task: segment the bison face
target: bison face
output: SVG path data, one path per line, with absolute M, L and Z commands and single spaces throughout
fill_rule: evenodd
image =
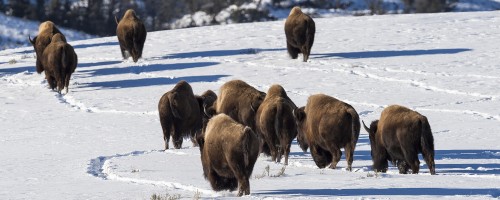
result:
M 379 172 L 386 172 L 388 167 L 388 161 L 390 158 L 385 148 L 381 147 L 376 138 L 376 134 L 379 120 L 375 120 L 370 124 L 370 128 L 369 128 L 365 125 L 363 120 L 363 125 L 365 129 L 369 134 L 370 143 L 371 149 L 371 155 L 373 163 L 373 167 L 374 171 Z
M 297 142 L 298 142 L 301 149 L 305 152 L 306 152 L 309 147 L 305 134 L 306 129 L 305 124 L 306 118 L 305 107 L 299 107 L 301 108 L 296 108 L 293 113 L 297 126 Z

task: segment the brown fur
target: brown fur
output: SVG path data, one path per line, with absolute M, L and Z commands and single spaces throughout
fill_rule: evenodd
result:
M 207 107 L 211 107 L 215 102 L 217 99 L 217 95 L 211 90 L 207 90 L 201 95 L 200 96 L 196 95 L 195 96 L 198 101 L 202 117 L 202 131 L 203 133 L 209 120 L 211 116 L 208 115 L 204 112 Z
M 41 68 L 45 70 L 45 75 L 48 83 L 51 89 L 55 89 L 57 86 L 57 90 L 60 94 L 65 87 L 66 89 L 66 93 L 68 93 L 69 82 L 72 74 L 75 70 L 77 66 L 78 60 L 77 56 L 72 46 L 65 42 L 64 36 L 58 32 L 52 37 L 51 42 L 45 49 L 41 57 Z
M 316 164 L 319 168 L 323 168 L 330 164 L 330 168 L 335 168 L 341 157 L 341 153 L 340 148 L 345 148 L 346 158 L 348 164 L 347 169 L 351 170 L 353 159 L 353 155 L 359 135 L 360 127 L 359 117 L 354 108 L 350 105 L 334 98 L 323 94 L 317 94 L 309 97 L 306 106 L 299 108 L 295 114 L 299 131 L 299 135 L 303 134 L 306 141 L 311 150 L 311 153 Z
M 197 140 L 200 145 L 200 150 L 204 176 L 210 182 L 212 189 L 216 191 L 227 190 L 234 191 L 238 186 L 238 196 L 246 195 L 250 195 L 250 187 L 249 180 L 259 153 L 258 150 L 259 143 L 257 135 L 250 128 L 235 121 L 230 117 L 224 114 L 220 114 L 213 117 L 208 123 L 206 130 L 203 135 L 198 136 Z
M 234 80 L 227 82 L 221 86 L 217 100 L 214 104 L 212 108 L 208 108 L 206 113 L 210 115 L 217 113 L 224 113 L 236 120 L 236 121 L 252 128 L 252 130 L 256 130 L 255 119 L 255 115 L 257 110 L 264 99 L 266 94 L 254 88 L 243 81 L 239 80 Z
M 169 149 L 169 141 L 171 135 L 174 146 L 177 150 L 182 147 L 183 138 L 190 137 L 195 146 L 196 144 L 195 137 L 201 131 L 203 123 L 201 107 L 205 100 L 205 97 L 201 96 L 196 97 L 193 93 L 192 87 L 186 81 L 182 80 L 177 83 L 172 90 L 165 93 L 161 98 L 158 104 L 158 109 L 160 118 L 160 122 L 162 127 L 165 145 L 165 149 Z
M 410 166 L 414 174 L 419 173 L 419 164 L 418 153 L 422 153 L 425 161 L 427 164 L 431 174 L 435 175 L 434 150 L 434 145 L 432 133 L 427 118 L 419 113 L 402 106 L 396 105 L 391 105 L 383 110 L 381 114 L 380 120 L 376 120 L 372 122 L 369 128 L 364 125 L 365 129 L 369 134 L 374 171 L 386 172 L 388 167 L 388 160 L 397 165 L 401 174 L 406 174 Z
M 36 70 L 38 74 L 43 73 L 44 69 L 41 62 L 43 53 L 45 49 L 51 42 L 52 37 L 57 33 L 61 34 L 63 42 L 67 42 L 65 37 L 55 25 L 53 22 L 49 21 L 45 21 L 39 25 L 39 30 L 38 35 L 33 38 L 32 40 L 30 36 L 29 35 L 29 40 L 32 45 L 33 45 L 36 55 Z
M 260 106 L 256 114 L 256 132 L 260 135 L 261 141 L 261 151 L 268 155 L 271 155 L 273 161 L 280 162 L 283 155 L 285 156 L 285 165 L 288 165 L 288 156 L 290 151 L 290 147 L 293 140 L 297 135 L 297 129 L 293 114 L 294 110 L 297 108 L 296 106 L 287 95 L 284 89 L 279 85 L 271 85 L 264 100 Z
M 315 33 L 315 24 L 312 18 L 307 15 L 303 13 L 299 7 L 294 7 L 291 11 L 285 23 L 285 29 L 284 27 L 286 37 L 287 47 L 288 53 L 292 59 L 296 59 L 299 53 L 303 53 L 303 61 L 305 62 L 308 60 L 312 46 L 313 46 Z
M 137 62 L 142 56 L 143 49 L 147 34 L 145 27 L 141 20 L 137 17 L 134 10 L 130 9 L 126 11 L 123 17 L 118 24 L 116 31 L 119 42 L 122 55 L 124 59 L 128 58 L 127 51 L 132 57 L 134 62 Z

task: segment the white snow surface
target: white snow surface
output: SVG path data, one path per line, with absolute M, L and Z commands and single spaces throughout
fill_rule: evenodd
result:
M 122 60 L 116 37 L 99 38 L 79 41 L 70 41 L 79 57 L 78 67 L 71 80 L 68 94 L 59 95 L 49 89 L 43 75 L 36 74 L 33 48 L 27 47 L 0 51 L 0 199 L 149 199 L 152 194 L 179 196 L 184 199 L 201 198 L 234 198 L 238 192 L 214 192 L 203 177 L 198 147 L 193 147 L 189 140 L 184 141 L 183 148 L 162 151 L 163 143 L 157 108 L 160 97 L 182 79 L 188 81 L 197 95 L 210 88 L 217 93 L 220 86 L 229 80 L 241 79 L 265 92 L 273 84 L 280 83 L 298 106 L 304 106 L 309 95 L 322 93 L 333 96 L 353 105 L 364 121 L 368 123 L 377 118 L 386 105 L 399 104 L 414 109 L 429 118 L 435 141 L 436 175 L 432 176 L 421 158 L 421 174 L 400 175 L 392 165 L 385 175 L 372 172 L 369 140 L 366 132 L 362 130 L 354 155 L 353 172 L 345 171 L 346 162 L 343 157 L 336 169 L 317 169 L 309 152 L 303 153 L 294 141 L 289 163 L 283 176 L 275 177 L 284 164 L 272 163 L 269 157 L 260 155 L 250 180 L 251 193 L 243 199 L 435 199 L 498 199 L 500 195 L 500 62 L 500 12 L 470 12 L 412 15 L 390 15 L 363 17 L 340 17 L 315 19 L 317 28 L 315 41 L 309 61 L 293 60 L 287 56 L 283 27 L 284 21 L 227 25 L 152 32 L 148 33 L 142 60 L 137 63 Z M 270 167 L 269 176 L 264 169 Z

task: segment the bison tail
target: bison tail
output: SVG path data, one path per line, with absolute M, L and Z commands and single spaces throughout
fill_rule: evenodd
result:
M 430 173 L 434 175 L 435 173 L 434 152 L 434 141 L 431 129 L 428 121 L 426 117 L 422 117 L 420 121 L 421 125 L 421 132 L 422 130 L 421 137 L 421 144 L 422 152 L 424 159 L 426 162 L 430 170 Z
M 246 126 L 243 131 L 242 143 L 243 147 L 243 157 L 245 166 L 248 166 L 250 163 L 249 153 L 251 152 L 250 145 L 250 144 L 252 141 L 252 136 L 253 132 L 251 128 L 247 126 Z
M 352 143 L 352 147 L 355 147 L 357 143 L 357 141 L 359 137 L 361 125 L 360 124 L 359 116 L 355 110 L 353 109 L 349 109 L 349 114 L 351 115 L 351 119 Z

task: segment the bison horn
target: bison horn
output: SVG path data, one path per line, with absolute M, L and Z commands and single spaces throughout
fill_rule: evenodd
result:
M 116 24 L 119 24 L 119 22 L 115 14 L 115 20 Z
M 29 34 L 29 39 L 30 43 L 34 45 L 35 42 L 31 39 L 30 35 Z
M 363 120 L 362 121 L 363 125 L 365 130 L 369 133 L 371 133 L 370 127 L 369 129 L 365 124 Z

